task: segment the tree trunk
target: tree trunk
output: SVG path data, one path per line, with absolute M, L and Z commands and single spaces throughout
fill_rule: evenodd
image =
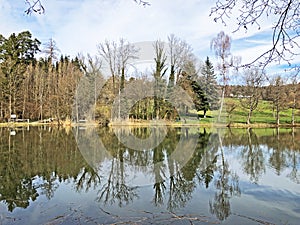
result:
M 293 100 L 292 115 L 292 126 L 296 125 L 295 124 L 295 116 L 296 102 L 296 97 L 294 96 Z
M 276 109 L 276 124 L 279 125 L 280 123 L 279 109 L 279 107 L 277 104 Z
M 252 109 L 249 109 L 247 120 L 247 123 L 248 125 L 252 123 L 250 121 L 252 114 Z
M 221 119 L 221 115 L 223 108 L 224 101 L 225 95 L 225 85 L 222 89 L 222 93 L 220 107 L 218 117 L 218 121 L 219 123 Z
M 12 97 L 10 93 L 9 98 L 9 119 L 10 119 L 12 112 Z

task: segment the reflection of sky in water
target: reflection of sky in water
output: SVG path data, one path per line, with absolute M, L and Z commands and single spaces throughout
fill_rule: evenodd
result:
M 109 182 L 112 169 L 112 163 L 114 163 L 114 171 L 118 173 L 120 164 L 117 160 L 110 157 L 106 158 L 97 166 L 101 183 L 86 190 L 86 184 L 78 191 L 76 185 L 83 172 L 79 173 L 76 178 L 72 177 L 61 182 L 55 178 L 52 182 L 58 186 L 49 201 L 43 193 L 41 188 L 37 189 L 39 196 L 36 201 L 30 201 L 30 205 L 26 209 L 20 208 L 15 208 L 12 213 L 7 212 L 5 204 L 0 201 L 0 224 L 81 224 L 109 223 L 137 221 L 143 218 L 146 219 L 138 224 L 150 223 L 161 224 L 171 223 L 173 216 L 170 212 L 170 203 L 179 205 L 179 201 L 170 202 L 170 177 L 168 169 L 163 169 L 170 167 L 169 161 L 166 160 L 167 156 L 163 150 L 164 161 L 163 162 L 164 168 L 160 168 L 159 173 L 164 176 L 163 182 L 165 188 L 160 204 L 154 204 L 155 193 L 154 184 L 155 176 L 151 164 L 140 168 L 136 165 L 131 165 L 124 161 L 124 180 L 127 186 L 134 189 L 135 195 L 132 201 L 124 202 L 120 208 L 117 201 L 104 203 L 103 199 L 98 201 L 104 186 Z M 260 145 L 264 158 L 265 169 L 259 178 L 257 184 L 249 181 L 249 175 L 245 173 L 242 164 L 245 160 L 241 155 L 243 147 L 238 146 L 224 147 L 224 159 L 228 162 L 230 172 L 238 174 L 241 196 L 229 196 L 231 214 L 221 224 L 260 224 L 267 222 L 278 224 L 297 224 L 300 219 L 300 185 L 292 181 L 288 175 L 292 172 L 292 165 L 285 165 L 278 176 L 275 169 L 270 164 L 270 154 L 274 151 L 264 145 Z M 193 177 L 193 184 L 190 189 L 191 193 L 187 194 L 179 207 L 174 207 L 173 212 L 179 215 L 187 215 L 200 218 L 208 223 L 219 222 L 217 218 L 210 212 L 209 203 L 213 201 L 216 193 L 220 193 L 220 189 L 216 189 L 215 182 L 220 172 L 215 170 L 213 179 L 206 190 L 204 182 L 198 182 L 197 177 Z M 43 184 L 44 180 L 38 176 L 34 176 L 33 183 L 35 187 Z M 217 165 L 222 168 L 221 153 L 219 148 Z M 295 152 L 297 157 L 299 158 L 299 152 Z M 115 172 L 113 176 L 118 176 Z M 179 222 L 189 222 L 185 220 Z M 116 185 L 116 179 L 113 184 Z
M 172 218 L 167 209 L 168 194 L 163 200 L 164 204 L 157 206 L 153 206 L 153 197 L 154 193 L 152 185 L 139 187 L 137 191 L 139 197 L 132 202 L 120 208 L 116 204 L 110 205 L 95 201 L 95 197 L 99 195 L 97 187 L 95 190 L 91 189 L 87 192 L 83 191 L 79 193 L 75 192 L 75 188 L 73 182 L 62 182 L 56 191 L 53 198 L 49 201 L 42 195 L 38 201 L 32 202 L 30 206 L 27 210 L 21 209 L 16 209 L 10 216 L 13 218 L 26 218 L 26 222 L 32 224 L 40 224 L 49 222 L 61 224 L 77 224 L 78 220 L 89 222 L 85 224 L 92 224 L 96 221 L 101 221 L 101 223 L 113 223 L 123 221 L 133 221 L 139 218 L 149 218 L 145 221 L 159 223 L 164 218 L 170 222 Z M 278 189 L 271 186 L 259 185 L 240 180 L 240 187 L 242 191 L 241 197 L 231 197 L 231 210 L 232 214 L 221 224 L 259 224 L 257 220 L 278 224 L 296 224 L 300 217 L 299 211 L 300 205 L 300 197 L 299 193 L 283 189 Z M 217 222 L 218 220 L 211 215 L 208 208 L 209 201 L 213 199 L 215 191 L 212 184 L 207 190 L 203 185 L 197 185 L 190 200 L 186 204 L 184 208 L 180 208 L 174 211 L 179 215 L 201 216 L 204 221 Z M 24 224 L 24 220 L 17 220 L 12 224 Z M 3 221 L 5 225 L 9 221 L 8 219 Z M 0 210 L 3 208 L 0 203 Z
M 250 216 L 253 214 L 252 218 L 257 218 L 259 214 L 263 218 L 268 218 L 276 224 L 298 224 L 300 220 L 300 185 L 292 181 L 288 176 L 291 172 L 293 166 L 283 169 L 278 176 L 275 170 L 269 163 L 269 157 L 271 151 L 273 150 L 264 145 L 260 145 L 261 148 L 264 155 L 265 171 L 261 176 L 257 184 L 249 182 L 249 175 L 242 170 L 241 163 L 240 151 L 242 151 L 243 147 L 234 147 L 234 150 L 225 149 L 225 158 L 228 160 L 230 169 L 238 174 L 240 183 L 240 187 L 242 191 L 241 198 L 234 198 L 232 201 L 233 212 L 237 212 L 239 211 L 244 215 Z M 299 163 L 296 168 L 299 168 Z
M 269 186 L 280 189 L 286 189 L 299 194 L 300 197 L 300 189 L 298 184 L 292 181 L 288 176 L 292 172 L 292 167 L 291 165 L 281 171 L 280 175 L 277 175 L 275 169 L 268 163 L 271 150 L 265 145 L 260 145 L 264 156 L 265 171 L 259 179 L 258 184 L 263 185 Z M 241 162 L 242 160 L 240 156 L 240 152 L 242 151 L 243 147 L 234 147 L 234 150 L 230 150 L 227 148 L 225 148 L 225 154 L 230 166 L 230 169 L 239 174 L 240 181 L 244 181 L 249 182 L 249 175 L 241 170 Z M 300 164 L 297 164 L 297 168 L 299 168 L 298 172 L 298 176 L 300 176 Z

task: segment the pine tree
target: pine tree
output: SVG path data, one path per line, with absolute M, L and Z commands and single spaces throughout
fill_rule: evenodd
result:
M 19 90 L 21 86 L 24 79 L 24 74 L 28 65 L 35 60 L 34 55 L 39 51 L 39 47 L 40 43 L 37 39 L 32 39 L 32 35 L 29 31 L 25 31 L 16 35 L 15 33 L 11 34 L 7 39 L 0 35 L 0 68 L 3 80 L 0 87 L 2 89 L 2 93 L 7 100 L 8 108 L 8 115 L 5 116 L 8 117 L 12 114 L 22 114 L 22 105 L 17 103 L 21 102 L 20 99 L 24 97 Z
M 214 69 L 212 64 L 209 59 L 209 57 L 207 57 L 203 66 L 201 72 L 200 82 L 208 102 L 209 108 L 208 106 L 208 110 L 214 110 L 218 109 L 219 105 L 218 103 L 219 99 L 218 87 L 216 79 L 216 74 L 214 73 Z M 204 118 L 206 115 L 206 113 L 204 113 Z
M 182 74 L 181 79 L 179 79 L 179 83 L 180 85 L 190 97 L 191 97 L 196 110 L 199 111 L 203 110 L 204 111 L 204 115 L 206 115 L 206 113 L 209 109 L 209 102 L 207 97 L 201 85 L 192 77 L 195 77 L 184 72 Z
M 209 101 L 204 91 L 199 83 L 195 81 L 191 81 L 191 86 L 194 94 L 193 97 L 193 102 L 195 105 L 196 110 L 199 111 L 203 110 L 204 112 L 204 117 L 206 116 L 206 112 L 210 109 L 209 106 Z

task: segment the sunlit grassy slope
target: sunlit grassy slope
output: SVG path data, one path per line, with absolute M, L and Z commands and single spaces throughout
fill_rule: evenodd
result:
M 248 110 L 242 107 L 238 99 L 236 98 L 226 98 L 224 108 L 221 119 L 221 123 L 234 123 L 245 124 L 247 120 Z M 251 120 L 251 124 L 276 124 L 275 112 L 273 109 L 272 102 L 266 101 L 261 100 L 258 105 L 257 109 L 253 112 Z M 292 108 L 284 108 L 280 113 L 280 124 L 285 125 L 291 124 L 292 118 Z M 217 121 L 218 111 L 209 111 L 206 118 L 201 118 L 200 123 L 213 123 Z M 300 110 L 295 110 L 295 123 L 300 124 Z M 198 119 L 191 117 L 187 117 L 187 123 L 199 123 Z M 202 111 L 198 114 L 202 117 Z M 191 112 L 191 114 L 196 114 L 196 112 Z

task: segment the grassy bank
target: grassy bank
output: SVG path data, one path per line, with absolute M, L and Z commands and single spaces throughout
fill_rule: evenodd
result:
M 275 115 L 271 102 L 265 101 L 260 101 L 257 108 L 253 113 L 250 125 L 246 124 L 248 114 L 247 110 L 241 107 L 238 99 L 234 98 L 226 98 L 225 101 L 224 113 L 223 111 L 220 122 L 217 123 L 218 111 L 209 111 L 205 119 L 201 113 L 199 113 L 200 119 L 198 119 L 198 115 L 196 111 L 191 111 L 187 116 L 181 116 L 181 120 L 176 122 L 174 121 L 145 121 L 141 120 L 135 121 L 128 121 L 114 122 L 110 123 L 110 126 L 160 126 L 165 125 L 174 127 L 191 126 L 212 127 L 210 126 L 219 127 L 224 127 L 228 126 L 233 127 L 239 127 L 243 128 L 250 127 L 258 128 L 271 127 L 277 127 Z M 291 126 L 292 116 L 292 109 L 288 108 L 280 111 L 280 126 L 287 127 Z M 29 122 L 31 123 L 22 122 L 14 123 L 10 122 L 8 123 L 0 123 L 0 127 L 31 126 L 36 126 L 47 125 L 58 126 L 58 123 L 49 123 L 47 124 L 39 122 Z M 70 121 L 65 121 L 60 124 L 61 126 L 92 125 L 97 125 L 97 123 L 83 123 L 75 124 Z M 300 127 L 300 110 L 296 110 L 295 115 L 295 126 Z
M 213 124 L 216 126 L 225 126 L 223 125 L 234 127 L 277 127 L 275 113 L 273 109 L 272 103 L 268 101 L 260 101 L 257 108 L 253 113 L 251 119 L 251 125 L 246 124 L 248 113 L 247 109 L 242 108 L 240 104 L 239 99 L 235 98 L 225 98 L 225 104 L 224 111 L 222 114 L 221 119 L 219 123 L 217 121 L 218 114 L 218 110 L 214 111 L 209 111 L 206 118 L 201 118 L 200 120 L 200 124 Z M 291 126 L 292 116 L 292 109 L 286 108 L 280 112 L 280 126 L 284 126 L 288 127 Z M 300 126 L 300 110 L 295 110 L 295 126 Z M 199 121 L 191 119 L 187 117 L 186 120 L 190 123 L 199 123 Z M 200 111 L 200 117 L 203 116 Z M 192 112 L 195 114 L 197 112 Z
M 251 120 L 252 125 L 253 124 L 263 124 L 276 125 L 276 121 L 275 112 L 273 108 L 272 103 L 269 101 L 260 101 L 257 108 L 253 113 Z M 232 123 L 246 123 L 247 119 L 248 111 L 240 106 L 239 99 L 233 98 L 227 98 L 225 102 L 226 110 L 226 116 L 228 121 Z M 283 125 L 290 125 L 292 121 L 292 109 L 290 108 L 284 108 L 280 113 L 280 124 Z M 295 123 L 299 124 L 300 122 L 300 111 L 296 109 L 295 114 Z M 229 112 L 232 105 L 236 106 L 234 110 L 230 113 Z

